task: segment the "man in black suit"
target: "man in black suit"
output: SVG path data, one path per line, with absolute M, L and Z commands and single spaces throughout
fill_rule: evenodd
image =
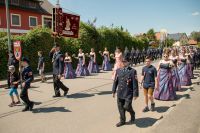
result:
M 51 52 L 53 52 L 52 50 L 50 53 L 49 55 L 54 55 L 53 56 L 52 58 L 53 68 L 53 77 L 54 87 L 55 95 L 52 97 L 59 97 L 61 96 L 60 91 L 59 89 L 61 88 L 64 92 L 64 94 L 62 95 L 66 96 L 69 90 L 69 88 L 64 85 L 60 80 L 64 71 L 64 57 L 62 53 L 60 51 L 60 47 L 57 43 L 54 47 L 55 51 L 54 52 L 53 54 Z
M 131 66 L 133 66 L 133 64 L 137 64 L 135 62 L 135 50 L 132 46 L 131 52 L 131 56 L 130 54 L 131 60 Z
M 116 73 L 115 79 L 113 84 L 112 93 L 113 91 L 113 96 L 114 98 L 117 90 L 117 100 L 118 108 L 120 115 L 120 122 L 115 125 L 118 127 L 125 125 L 126 120 L 125 113 L 127 111 L 130 113 L 131 117 L 130 121 L 128 123 L 132 124 L 135 120 L 135 113 L 132 107 L 132 101 L 134 97 L 135 101 L 139 94 L 138 89 L 138 83 L 137 74 L 136 70 L 130 67 L 129 66 L 129 55 L 124 55 L 123 59 L 123 63 L 124 67 L 117 70 Z M 118 86 L 118 90 L 117 88 Z

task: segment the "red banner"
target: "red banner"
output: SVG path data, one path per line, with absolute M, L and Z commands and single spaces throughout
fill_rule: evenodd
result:
M 21 59 L 22 53 L 21 45 L 21 41 L 15 41 L 13 47 L 14 45 L 14 54 L 16 59 L 19 60 Z
M 79 32 L 79 26 L 80 20 L 80 16 L 75 15 L 66 13 L 63 13 L 63 30 L 62 35 L 66 37 L 69 37 L 78 38 Z
M 74 38 L 78 38 L 79 30 L 80 16 L 67 13 L 63 13 L 62 10 L 62 8 L 53 8 L 53 32 L 55 32 L 60 36 L 70 37 Z

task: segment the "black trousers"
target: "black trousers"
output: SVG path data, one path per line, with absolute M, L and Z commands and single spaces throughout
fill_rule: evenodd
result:
M 132 107 L 132 101 L 127 101 L 124 99 L 122 99 L 118 98 L 117 101 L 118 108 L 120 116 L 120 122 L 121 122 L 125 123 L 126 121 L 126 115 L 125 114 L 127 110 L 130 114 L 131 116 L 131 119 L 135 119 L 135 113 Z
M 134 64 L 137 65 L 138 61 L 138 60 L 135 56 L 134 58 Z
M 54 88 L 55 94 L 56 96 L 60 96 L 60 87 L 64 92 L 68 91 L 69 88 L 64 85 L 60 80 L 59 78 L 58 80 L 58 75 L 53 75 Z
M 135 61 L 134 57 L 131 57 L 131 65 L 132 67 L 134 63 L 135 65 Z
M 30 106 L 33 102 L 29 100 L 28 94 L 28 90 L 29 88 L 30 87 L 26 86 L 22 88 L 20 95 L 20 97 L 26 105 L 26 107 L 30 107 Z
M 145 61 L 145 54 L 142 58 L 143 64 Z

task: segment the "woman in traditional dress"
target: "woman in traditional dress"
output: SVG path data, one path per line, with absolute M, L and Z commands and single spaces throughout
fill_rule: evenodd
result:
M 188 50 L 190 49 L 188 47 L 186 51 L 187 61 L 187 68 L 189 72 L 189 75 L 191 79 L 194 77 L 193 72 L 193 65 L 192 64 L 193 62 L 192 57 L 193 59 L 192 51 Z
M 181 87 L 180 80 L 178 72 L 178 66 L 177 68 L 178 64 L 178 57 L 179 59 L 177 49 L 172 49 L 171 52 L 170 58 L 174 65 L 173 69 L 172 67 L 172 72 L 173 86 L 174 90 L 179 91 L 180 91 Z
M 98 65 L 96 61 L 96 54 L 93 47 L 92 49 L 91 47 L 91 51 L 89 55 L 90 59 L 88 67 L 89 72 L 92 73 L 99 73 L 99 69 Z
M 178 73 L 180 78 L 181 86 L 190 86 L 192 84 L 190 75 L 190 72 L 188 68 L 187 61 L 188 63 L 188 58 L 186 54 L 186 49 L 183 47 L 181 51 L 181 53 L 179 57 L 179 65 L 178 70 L 179 68 Z
M 114 80 L 116 72 L 116 71 L 118 68 L 122 68 L 123 66 L 122 59 L 123 55 L 120 48 L 117 48 L 115 52 L 115 57 L 112 58 L 115 59 L 114 70 L 113 68 L 112 79 Z
M 72 64 L 72 59 L 70 55 L 69 57 L 69 55 L 66 51 L 65 55 L 64 64 L 65 62 L 64 73 L 64 78 L 67 79 L 73 79 L 77 76 L 76 75 L 73 69 Z
M 158 100 L 168 101 L 169 100 L 175 100 L 176 98 L 176 93 L 173 87 L 172 76 L 172 68 L 173 64 L 171 60 L 169 58 L 169 49 L 165 49 L 164 53 L 163 58 L 159 63 L 158 70 L 158 79 L 157 83 L 158 83 L 156 88 L 154 92 L 154 98 Z
M 86 66 L 85 61 L 85 55 L 82 51 L 82 49 L 79 49 L 79 52 L 78 57 L 74 57 L 77 58 L 79 60 L 76 71 L 76 75 L 79 76 L 89 76 L 89 72 Z
M 112 69 L 110 62 L 110 55 L 108 50 L 106 49 L 108 48 L 105 48 L 103 53 L 102 54 L 100 50 L 99 53 L 103 56 L 103 60 L 102 69 L 104 71 L 111 71 Z

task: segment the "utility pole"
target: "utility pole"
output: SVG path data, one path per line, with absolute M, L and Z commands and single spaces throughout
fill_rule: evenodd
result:
M 7 30 L 8 44 L 8 52 L 10 55 L 11 49 L 11 40 L 10 27 L 10 19 L 9 6 L 9 0 L 5 0 L 6 10 L 6 14 L 7 26 Z

